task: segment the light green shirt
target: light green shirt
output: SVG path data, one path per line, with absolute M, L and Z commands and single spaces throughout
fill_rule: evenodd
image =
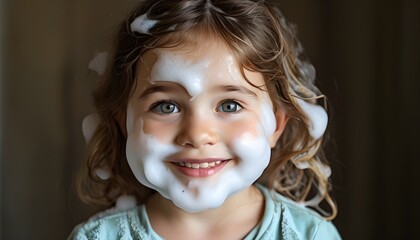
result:
M 260 189 L 264 196 L 265 200 L 265 212 L 261 221 L 247 236 L 244 240 L 251 240 L 255 239 L 262 240 L 336 240 L 342 239 L 333 224 L 329 221 L 327 221 L 311 210 L 303 207 L 260 185 L 255 185 Z M 101 214 L 76 227 L 68 239 L 81 240 L 141 240 L 163 240 L 153 229 L 149 221 L 144 204 L 130 210 L 121 212 L 116 212 L 112 210 L 108 210 L 106 214 Z

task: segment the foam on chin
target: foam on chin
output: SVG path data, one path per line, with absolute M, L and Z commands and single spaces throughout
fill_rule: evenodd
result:
M 187 212 L 195 213 L 222 206 L 227 198 L 251 185 L 257 180 L 268 165 L 270 160 L 271 150 L 268 138 L 276 130 L 276 120 L 268 96 L 263 99 L 258 113 L 259 123 L 256 136 L 250 132 L 245 131 L 233 139 L 228 136 L 220 136 L 228 152 L 234 159 L 226 164 L 222 170 L 214 175 L 202 178 L 178 178 L 173 171 L 172 166 L 167 160 L 175 154 L 181 152 L 182 148 L 172 144 L 164 144 L 160 142 L 153 136 L 145 133 L 143 127 L 143 119 L 139 116 L 137 120 L 130 103 L 127 110 L 127 138 L 126 153 L 129 165 L 137 179 L 144 185 L 159 192 L 164 197 L 170 200 L 178 207 Z M 151 82 L 163 80 L 181 85 L 191 97 L 191 101 L 201 94 L 207 82 L 209 72 L 213 73 L 210 69 L 213 65 L 212 58 L 202 58 L 197 61 L 188 61 L 183 57 L 183 53 L 166 51 L 157 52 L 158 57 L 152 68 L 149 81 Z M 231 81 L 245 81 L 234 64 L 233 57 L 229 55 L 221 66 L 228 66 L 228 74 Z M 221 78 L 225 81 L 229 78 Z
M 178 148 L 171 144 L 164 144 L 160 143 L 152 136 L 143 133 L 138 135 L 134 133 L 128 136 L 127 145 L 127 158 L 130 166 L 137 179 L 144 185 L 157 191 L 164 197 L 170 200 L 177 206 L 185 211 L 192 213 L 204 211 L 213 208 L 220 207 L 228 197 L 244 189 L 252 184 L 259 178 L 269 162 L 271 153 L 269 144 L 264 136 L 254 137 L 249 134 L 245 134 L 236 140 L 233 145 L 233 151 L 235 156 L 239 159 L 236 164 L 232 161 L 230 166 L 225 166 L 220 175 L 210 180 L 207 178 L 198 178 L 190 180 L 186 185 L 179 180 L 164 161 L 167 157 L 178 152 Z

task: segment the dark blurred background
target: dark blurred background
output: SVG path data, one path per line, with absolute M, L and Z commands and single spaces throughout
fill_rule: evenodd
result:
M 354 0 L 350 1 L 316 0 L 278 0 L 277 4 L 289 20 L 297 24 L 300 36 L 309 57 L 317 69 L 319 85 L 329 98 L 329 106 L 332 110 L 330 132 L 332 137 L 328 143 L 329 157 L 333 167 L 334 195 L 339 207 L 339 216 L 334 220 L 344 239 L 415 239 L 415 231 L 420 225 L 420 187 L 417 173 L 419 169 L 420 131 L 420 0 Z M 96 78 L 87 71 L 88 62 L 97 52 L 106 48 L 118 23 L 136 1 L 88 0 L 0 0 L 0 209 L 1 220 L 0 239 L 64 239 L 75 225 L 93 213 L 95 209 L 82 204 L 74 194 L 73 183 L 75 172 L 83 160 L 84 144 L 80 129 L 82 118 L 92 111 L 89 95 Z

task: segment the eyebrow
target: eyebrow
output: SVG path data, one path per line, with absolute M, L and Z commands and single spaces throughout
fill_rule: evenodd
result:
M 242 94 L 249 95 L 256 98 L 258 97 L 256 93 L 246 87 L 233 85 L 220 85 L 215 87 L 215 89 L 220 91 L 231 92 L 237 92 Z M 172 87 L 164 85 L 151 85 L 153 86 L 147 88 L 143 91 L 139 97 L 139 98 L 143 98 L 154 93 L 159 92 L 167 92 L 173 89 Z
M 217 87 L 217 89 L 219 89 L 223 91 L 232 92 L 238 92 L 244 94 L 249 95 L 253 97 L 258 97 L 256 93 L 251 90 L 247 88 L 242 86 L 232 85 L 222 85 Z
M 161 85 L 152 85 L 152 86 L 145 89 L 141 94 L 139 98 L 143 98 L 154 93 L 159 92 L 166 92 L 170 90 L 172 88 L 167 86 Z

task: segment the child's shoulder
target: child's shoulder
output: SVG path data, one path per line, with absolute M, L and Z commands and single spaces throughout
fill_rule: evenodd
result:
M 116 206 L 101 212 L 93 216 L 87 221 L 76 226 L 68 238 L 68 240 L 117 239 L 156 239 L 152 232 L 147 220 L 145 220 L 146 211 L 144 205 L 137 205 L 131 196 L 123 196 L 117 199 Z
M 76 226 L 71 234 L 68 238 L 68 240 L 72 239 L 76 240 L 99 239 L 125 239 L 121 237 L 128 236 L 140 236 L 143 232 L 139 223 L 138 216 L 138 207 L 128 210 L 120 211 L 115 208 L 112 208 L 105 211 L 99 213 L 92 217 L 87 221 Z
M 273 206 L 273 210 L 279 212 L 277 219 L 275 220 L 279 225 L 278 231 L 282 231 L 281 235 L 285 236 L 289 234 L 296 237 L 298 239 L 320 239 L 329 240 L 342 239 L 334 225 L 331 221 L 326 220 L 314 211 L 291 200 L 286 198 L 278 193 L 270 190 L 260 185 L 259 188 L 263 193 L 266 199 L 266 209 L 270 204 Z

